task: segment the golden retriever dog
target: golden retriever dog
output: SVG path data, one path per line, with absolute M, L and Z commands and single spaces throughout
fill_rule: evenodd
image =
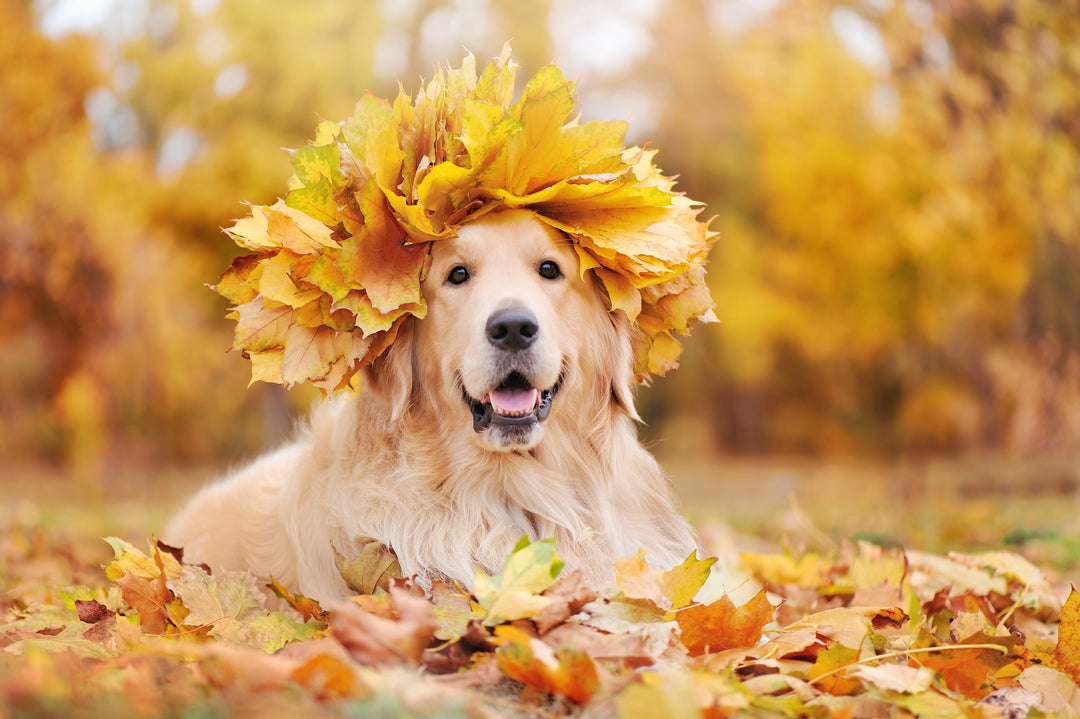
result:
M 572 241 L 525 210 L 505 210 L 464 225 L 456 237 L 431 243 L 431 264 L 422 286 L 429 314 L 406 327 L 390 349 L 365 371 L 363 390 L 353 399 L 324 401 L 296 440 L 197 495 L 170 524 L 162 539 L 185 550 L 185 560 L 217 568 L 247 569 L 323 601 L 350 593 L 336 566 L 335 552 L 349 559 L 373 539 L 395 552 L 404 576 L 416 575 L 421 583 L 448 578 L 471 588 L 476 567 L 495 574 L 520 537 L 553 538 L 568 570 L 580 569 L 590 583 L 601 584 L 613 578 L 613 560 L 643 551 L 652 566 L 677 565 L 697 547 L 691 531 L 676 511 L 666 476 L 637 439 L 632 395 L 631 327 L 624 314 L 609 311 L 605 293 L 597 283 L 582 278 Z

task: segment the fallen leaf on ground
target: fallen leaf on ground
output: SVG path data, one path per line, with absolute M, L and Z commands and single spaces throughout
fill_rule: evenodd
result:
M 675 616 L 682 633 L 680 637 L 692 656 L 735 648 L 755 646 L 762 636 L 764 626 L 773 619 L 774 608 L 767 598 L 765 590 L 761 590 L 757 595 L 744 605 L 736 607 L 726 596 L 708 605 L 696 605 L 679 611 Z
M 522 537 L 507 559 L 502 573 L 491 577 L 477 570 L 474 592 L 478 602 L 487 612 L 484 621 L 485 626 L 492 626 L 513 620 L 532 617 L 538 614 L 554 600 L 540 594 L 554 584 L 564 564 L 556 553 L 554 539 L 529 542 L 527 537 Z
M 501 627 L 496 633 L 503 641 L 496 653 L 500 670 L 510 678 L 540 690 L 565 697 L 579 704 L 587 703 L 599 687 L 600 681 L 593 659 L 586 653 L 580 650 L 566 647 L 554 650 L 542 641 L 511 627 Z
M 385 619 L 364 611 L 354 603 L 342 602 L 332 604 L 331 635 L 346 648 L 354 660 L 365 666 L 376 666 L 405 663 L 417 665 L 423 652 L 431 643 L 437 626 L 428 601 L 410 594 L 407 590 L 392 587 L 390 593 L 397 616 L 396 620 Z

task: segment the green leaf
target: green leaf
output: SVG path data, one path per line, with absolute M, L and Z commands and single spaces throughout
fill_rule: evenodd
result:
M 329 179 L 324 178 L 316 182 L 290 191 L 286 196 L 286 205 L 306 214 L 330 226 L 338 224 L 341 220 L 336 201 L 336 193 L 338 189 Z
M 502 574 L 491 577 L 480 571 L 476 570 L 475 591 L 478 603 L 488 611 L 483 623 L 490 626 L 536 615 L 552 601 L 539 594 L 554 583 L 564 563 L 556 554 L 554 538 L 530 543 L 527 537 L 522 537 L 508 558 Z
M 314 184 L 325 178 L 332 181 L 340 187 L 344 185 L 345 178 L 339 168 L 341 161 L 341 151 L 336 143 L 330 142 L 323 144 L 310 144 L 295 151 L 293 155 L 294 172 L 299 180 L 305 185 Z M 320 124 L 320 130 L 324 124 Z

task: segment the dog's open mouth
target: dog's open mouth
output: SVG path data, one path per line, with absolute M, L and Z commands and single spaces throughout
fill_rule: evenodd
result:
M 473 415 L 474 430 L 480 433 L 492 424 L 521 425 L 545 420 L 549 414 L 554 397 L 561 383 L 561 377 L 551 389 L 537 389 L 521 374 L 515 371 L 510 374 L 494 389 L 488 392 L 479 400 L 471 397 L 467 392 L 463 393 Z

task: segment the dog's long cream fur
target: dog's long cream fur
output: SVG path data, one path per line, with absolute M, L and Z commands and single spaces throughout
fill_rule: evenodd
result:
M 404 574 L 426 580 L 445 577 L 471 586 L 475 567 L 497 573 L 510 549 L 525 534 L 535 539 L 553 536 L 568 569 L 580 568 L 592 583 L 610 579 L 614 560 L 642 549 L 655 567 L 681 562 L 696 546 L 690 530 L 675 510 L 667 480 L 651 455 L 637 441 L 632 397 L 630 325 L 624 314 L 609 311 L 603 290 L 581 275 L 571 242 L 524 211 L 507 211 L 467 224 L 456 238 L 433 243 L 431 267 L 423 284 L 429 315 L 406 326 L 394 344 L 364 375 L 364 388 L 356 398 L 327 401 L 317 408 L 298 439 L 197 495 L 166 529 L 165 542 L 185 549 L 185 560 L 272 576 L 306 595 L 323 600 L 347 595 L 348 590 L 335 565 L 335 552 L 351 558 L 359 544 L 374 539 L 394 550 Z M 500 434 L 499 427 L 476 431 L 465 395 L 478 398 L 497 384 L 504 359 L 484 335 L 485 324 L 493 313 L 505 307 L 526 307 L 536 318 L 540 331 L 522 366 L 539 389 L 557 388 L 548 418 L 519 435 Z M 555 280 L 537 273 L 542 262 L 555 262 L 562 273 Z M 465 268 L 469 280 L 459 285 L 447 280 L 454 268 Z

